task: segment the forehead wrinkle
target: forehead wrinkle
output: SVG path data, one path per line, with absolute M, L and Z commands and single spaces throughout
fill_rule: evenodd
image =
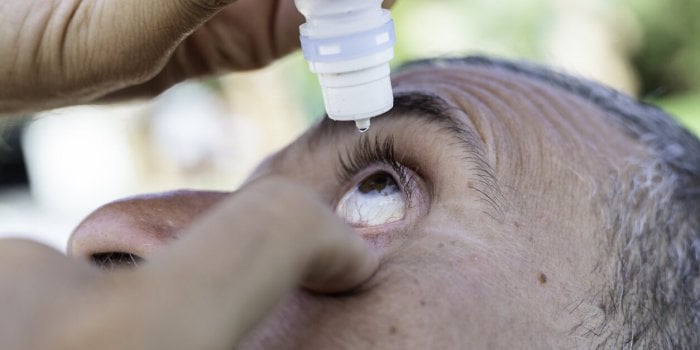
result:
M 479 75 L 487 76 L 479 85 L 487 89 L 505 101 L 509 102 L 515 100 L 520 104 L 533 105 L 533 116 L 537 116 L 539 126 L 549 126 L 545 130 L 551 138 L 560 141 L 557 146 L 563 146 L 577 148 L 588 145 L 581 143 L 582 138 L 573 136 L 581 135 L 582 130 L 587 135 L 596 135 L 596 132 L 591 132 L 592 123 L 590 118 L 576 118 L 577 114 L 584 110 L 588 113 L 593 112 L 592 105 L 584 106 L 584 101 L 578 96 L 574 95 L 569 92 L 537 79 L 512 73 L 509 77 L 502 74 L 488 74 L 494 72 L 481 70 L 471 74 L 469 78 Z M 586 119 L 586 124 L 580 121 Z
M 495 171 L 506 171 L 507 176 L 502 174 L 502 178 L 507 179 L 506 186 L 518 189 L 524 176 L 524 168 L 526 155 L 522 154 L 522 149 L 515 141 L 515 135 L 524 131 L 520 128 L 516 128 L 514 124 L 503 122 L 508 119 L 517 119 L 520 113 L 503 99 L 492 91 L 483 87 L 477 82 L 467 83 L 463 81 L 459 83 L 453 81 L 446 89 L 451 92 L 452 100 L 469 116 L 469 120 L 477 126 L 477 130 L 486 130 L 488 125 L 490 142 L 485 139 L 486 135 L 482 136 L 485 146 L 489 147 Z M 536 138 L 533 142 L 540 142 Z M 529 158 L 534 155 L 528 153 Z
M 487 71 L 466 66 L 468 67 L 446 67 L 439 70 L 451 73 L 443 75 L 439 83 L 434 79 L 440 79 L 440 75 L 435 74 L 436 67 L 423 67 L 420 79 L 429 83 L 439 89 L 449 89 L 457 92 L 452 94 L 456 101 L 465 99 L 465 95 L 473 95 L 478 97 L 476 101 L 482 101 L 489 106 L 491 110 L 512 111 L 517 120 L 521 120 L 529 115 L 546 117 L 544 121 L 539 121 L 538 126 L 542 126 L 542 122 L 546 123 L 546 130 L 570 130 L 572 125 L 564 123 L 567 119 L 553 117 L 564 114 L 561 109 L 555 108 L 553 103 L 563 96 L 554 96 L 555 91 L 548 86 L 532 79 L 525 79 L 519 76 L 497 74 L 492 70 Z M 501 123 L 501 119 L 507 120 L 509 118 L 489 118 L 489 123 Z M 520 104 L 527 105 L 529 113 L 520 113 L 521 108 Z M 557 138 L 564 138 L 559 132 L 554 132 L 551 136 Z M 483 124 L 478 118 L 471 118 L 471 122 Z M 507 108 L 493 108 L 493 106 L 507 106 Z M 514 104 L 518 104 L 518 109 L 513 108 Z
M 518 105 L 516 127 L 505 128 L 521 141 L 536 146 L 540 150 L 526 155 L 530 164 L 548 163 L 559 177 L 575 178 L 584 182 L 589 191 L 595 190 L 595 186 L 591 185 L 597 169 L 609 169 L 619 164 L 610 154 L 630 154 L 628 140 L 607 123 L 602 111 L 590 102 L 570 92 L 531 77 L 507 72 L 492 74 L 491 70 L 480 69 L 470 74 L 453 74 L 460 85 L 464 85 L 466 90 L 473 91 L 480 88 L 486 89 L 509 106 Z M 514 182 L 518 185 L 524 175 L 522 169 L 536 174 L 528 174 L 528 181 L 536 181 L 546 188 L 550 185 L 540 183 L 546 177 L 536 173 L 543 168 L 536 166 L 530 166 L 526 168 L 522 166 L 513 167 L 515 171 Z M 530 137 L 523 139 L 522 135 L 527 133 L 527 128 L 538 129 L 546 135 L 544 139 Z M 495 152 L 501 154 L 518 154 L 511 152 Z M 480 81 L 472 84 L 466 83 L 476 79 Z M 499 169 L 498 161 L 495 169 Z
M 550 89 L 537 89 L 535 84 L 530 85 L 527 81 L 516 80 L 505 82 L 497 78 L 471 85 L 465 93 L 478 101 L 482 101 L 491 112 L 488 116 L 498 116 L 502 119 L 513 118 L 520 119 L 513 122 L 500 122 L 507 137 L 500 137 L 494 146 L 499 158 L 511 164 L 503 165 L 502 169 L 507 169 L 506 174 L 512 174 L 506 183 L 517 189 L 533 186 L 544 189 L 552 187 L 551 173 L 544 169 L 554 170 L 560 176 L 568 177 L 573 175 L 588 184 L 587 178 L 581 170 L 581 161 L 561 161 L 561 153 L 565 154 L 569 157 L 576 157 L 581 154 L 578 150 L 582 149 L 581 139 L 576 136 L 576 126 L 569 122 L 571 114 L 570 108 L 558 104 L 558 96 L 552 96 Z M 527 129 L 537 129 L 544 132 L 543 136 L 522 138 L 522 135 L 536 135 L 535 130 Z M 539 201 L 536 205 L 551 205 L 545 201 Z M 538 165 L 546 163 L 552 167 L 546 168 Z M 501 169 L 497 163 L 497 169 Z
M 461 79 L 478 75 L 484 76 L 488 79 L 497 79 L 508 83 L 516 80 L 533 86 L 536 90 L 542 89 L 557 97 L 551 103 L 562 105 L 573 112 L 585 109 L 597 115 L 597 120 L 592 122 L 591 118 L 567 118 L 567 121 L 575 131 L 584 131 L 586 135 L 601 142 L 585 142 L 581 144 L 593 149 L 599 149 L 601 145 L 617 140 L 615 146 L 626 150 L 622 153 L 638 152 L 637 148 L 634 144 L 639 137 L 638 124 L 642 129 L 649 128 L 655 130 L 660 128 L 651 121 L 656 118 L 641 118 L 640 115 L 664 113 L 656 109 L 595 82 L 580 77 L 568 75 L 556 70 L 525 61 L 514 61 L 476 56 L 453 58 L 442 58 L 414 61 L 405 65 L 397 70 L 413 75 L 416 70 L 426 75 L 435 75 L 436 71 L 453 71 L 448 77 L 455 77 Z M 621 138 L 620 130 L 632 138 Z
M 596 130 L 596 126 L 602 126 L 589 119 L 576 118 L 575 113 L 591 109 L 582 99 L 558 88 L 529 77 L 484 67 L 459 66 L 455 67 L 427 67 L 416 68 L 405 73 L 400 81 L 407 85 L 419 83 L 427 89 L 432 88 L 441 91 L 441 96 L 450 96 L 450 100 L 462 106 L 469 116 L 483 140 L 496 171 L 505 168 L 509 185 L 519 188 L 525 179 L 524 171 L 537 172 L 542 168 L 535 166 L 524 166 L 548 162 L 569 173 L 573 172 L 580 174 L 580 161 L 557 162 L 552 161 L 560 158 L 562 154 L 578 156 L 586 153 L 571 151 L 585 149 L 596 151 L 595 142 L 578 136 L 583 134 L 605 139 L 606 134 Z M 522 137 L 529 134 L 528 128 L 537 130 L 546 137 Z M 534 150 L 522 155 L 523 145 L 534 146 Z M 535 173 L 528 176 L 528 181 L 543 178 Z

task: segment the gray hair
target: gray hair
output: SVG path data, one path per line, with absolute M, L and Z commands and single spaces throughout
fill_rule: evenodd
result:
M 533 78 L 577 95 L 593 103 L 604 111 L 611 123 L 648 149 L 649 158 L 624 168 L 623 173 L 612 174 L 612 185 L 606 193 L 600 193 L 602 200 L 600 211 L 603 216 L 607 240 L 605 249 L 610 249 L 611 263 L 601 262 L 599 268 L 612 269 L 610 281 L 595 297 L 604 314 L 601 323 L 587 330 L 597 348 L 700 349 L 700 141 L 662 110 L 597 83 L 557 72 L 535 64 L 480 57 L 442 58 L 409 63 L 406 68 L 416 65 L 467 65 L 486 66 Z

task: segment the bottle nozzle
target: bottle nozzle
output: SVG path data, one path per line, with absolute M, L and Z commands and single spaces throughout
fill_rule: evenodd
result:
M 364 118 L 366 119 L 361 119 L 355 120 L 355 123 L 358 130 L 362 133 L 366 132 L 369 129 L 370 125 L 370 118 Z

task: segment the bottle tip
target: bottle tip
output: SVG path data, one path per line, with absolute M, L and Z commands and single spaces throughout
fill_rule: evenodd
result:
M 370 118 L 364 118 L 366 119 L 361 119 L 355 120 L 356 126 L 358 130 L 362 133 L 367 132 L 370 126 Z

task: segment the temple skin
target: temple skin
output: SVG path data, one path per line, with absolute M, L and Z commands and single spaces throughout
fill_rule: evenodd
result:
M 591 347 L 597 340 L 585 332 L 602 321 L 604 311 L 591 295 L 602 290 L 611 273 L 605 267 L 609 259 L 601 214 L 595 196 L 610 187 L 610 174 L 623 172 L 630 159 L 645 159 L 646 151 L 605 119 L 605 112 L 587 100 L 540 81 L 490 66 L 416 66 L 393 77 L 395 94 L 406 102 L 375 120 L 369 131 L 360 135 L 352 124 L 323 121 L 314 126 L 287 147 L 265 160 L 242 187 L 272 176 L 286 178 L 310 188 L 331 209 L 350 187 L 378 170 L 392 174 L 392 168 L 378 163 L 353 176 L 348 183 L 341 183 L 337 175 L 340 159 L 359 143 L 392 138 L 395 159 L 409 169 L 413 183 L 404 219 L 385 225 L 355 228 L 380 257 L 379 271 L 354 292 L 329 297 L 299 289 L 288 296 L 241 343 L 243 349 L 388 349 L 507 348 L 530 349 Z M 91 254 L 110 251 L 131 252 L 147 260 L 181 235 L 186 225 L 229 194 L 211 192 L 181 191 L 126 199 L 100 207 L 75 230 L 69 245 L 69 255 L 87 259 Z M 439 113 L 411 101 L 421 96 L 441 107 Z M 466 142 L 449 130 L 447 119 L 460 128 Z

